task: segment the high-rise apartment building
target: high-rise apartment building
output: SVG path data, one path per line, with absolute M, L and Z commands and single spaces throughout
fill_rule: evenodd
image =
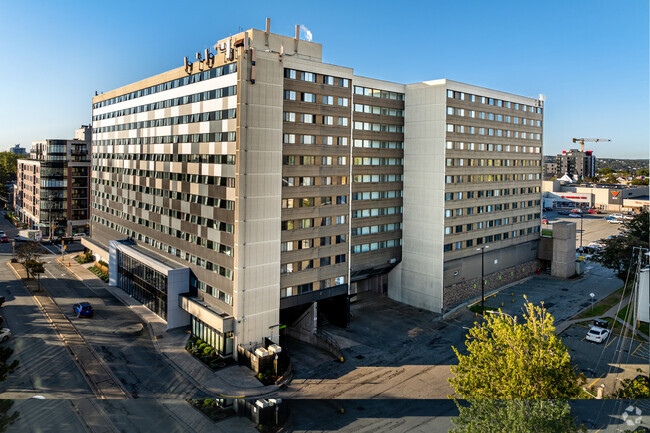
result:
M 439 312 L 475 294 L 477 247 L 490 245 L 491 275 L 517 267 L 504 281 L 522 274 L 522 266 L 536 259 L 540 212 L 542 101 L 444 80 L 408 85 L 355 76 L 352 69 L 323 63 L 321 44 L 273 34 L 268 31 L 249 30 L 217 42 L 214 55 L 206 50 L 184 66 L 93 98 L 92 239 L 83 243 L 109 260 L 111 283 L 124 289 L 167 320 L 169 328 L 191 324 L 192 331 L 228 356 L 238 344 L 248 346 L 278 339 L 280 325 L 289 325 L 309 309 L 343 325 L 348 319 L 349 295 L 366 290 L 386 291 L 393 298 Z
M 545 174 L 548 179 L 554 176 L 558 178 L 567 175 L 575 179 L 581 180 L 586 178 L 590 178 L 595 176 L 596 157 L 592 151 L 582 151 L 578 149 L 572 149 L 556 155 L 553 162 L 545 164 Z
M 91 127 L 83 126 L 75 132 L 75 138 L 70 140 L 50 139 L 33 142 L 29 159 L 18 159 L 17 164 L 17 181 L 14 197 L 14 206 L 20 217 L 21 221 L 28 224 L 30 228 L 40 229 L 44 235 L 49 237 L 52 230 L 52 236 L 71 236 L 78 233 L 87 233 L 89 225 L 89 190 Z

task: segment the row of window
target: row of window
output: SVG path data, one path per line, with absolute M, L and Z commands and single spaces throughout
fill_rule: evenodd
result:
M 500 107 L 509 108 L 516 110 L 527 111 L 533 113 L 542 114 L 542 108 L 524 104 L 514 103 L 498 99 L 475 95 L 457 91 L 447 90 L 447 98 L 462 100 L 466 100 L 470 102 L 478 102 L 484 104 Z
M 451 150 L 467 150 L 507 152 L 524 153 L 541 153 L 541 147 L 537 146 L 504 145 L 487 143 L 460 142 L 446 141 L 446 149 Z
M 403 182 L 403 174 L 383 174 L 379 175 L 377 174 L 375 175 L 353 175 L 353 183 L 364 183 L 387 182 Z
M 377 225 L 369 226 L 352 228 L 352 236 L 365 235 L 393 231 L 402 229 L 402 223 L 392 223 L 390 224 Z
M 166 207 L 154 205 L 98 191 L 99 190 L 92 190 L 91 195 L 102 199 L 109 200 L 129 206 L 142 209 L 179 220 L 188 222 L 228 233 L 234 233 L 234 226 L 232 224 L 198 216 L 194 214 L 174 210 L 172 206 Z M 196 203 L 212 207 L 217 207 L 223 209 L 234 208 L 234 202 L 229 200 L 177 192 L 173 191 L 170 196 L 171 199 L 179 200 L 183 202 Z
M 464 167 L 462 166 L 472 167 L 540 167 L 542 162 L 538 159 L 533 160 L 531 159 L 494 159 L 472 158 L 446 158 L 445 163 L 446 167 Z
M 104 101 L 93 104 L 94 109 L 114 104 L 160 92 L 206 80 L 237 72 L 237 63 L 232 63 L 205 71 L 193 74 L 143 89 L 108 99 Z
M 347 224 L 347 215 L 341 215 L 337 216 L 331 217 L 307 218 L 293 220 L 281 221 L 281 230 L 295 230 L 316 227 L 321 226 L 319 227 L 334 225 Z
M 487 174 L 471 175 L 445 176 L 445 183 L 474 183 L 512 181 L 522 181 L 539 180 L 541 177 L 540 173 L 523 173 L 519 174 Z
M 352 193 L 352 200 L 370 200 L 383 199 L 400 198 L 403 194 L 403 190 L 393 190 L 391 191 L 385 191 L 363 192 L 358 192 Z
M 283 112 L 283 120 L 286 122 L 296 122 L 313 124 L 320 123 L 324 125 L 328 125 L 333 126 L 335 123 L 335 116 L 322 115 L 324 116 L 312 114 L 305 113 Z M 349 126 L 349 118 L 345 117 L 336 117 L 336 126 Z M 320 118 L 320 122 L 317 122 L 317 118 Z
M 446 219 L 447 218 L 457 217 L 465 215 L 473 215 L 476 208 L 476 213 L 480 214 L 485 212 L 488 213 L 495 212 L 503 210 L 516 209 L 520 208 L 521 209 L 533 207 L 539 207 L 539 200 L 533 201 L 532 200 L 527 202 L 525 201 L 511 203 L 507 203 L 473 207 L 450 209 L 445 209 L 444 214 Z M 528 219 L 539 218 L 539 213 L 528 215 Z
M 113 188 L 117 188 L 126 191 L 133 191 L 160 197 L 176 199 L 184 201 L 187 201 L 187 197 L 191 199 L 192 194 L 180 193 L 166 189 L 161 189 L 157 188 L 131 184 L 129 183 L 112 181 L 104 179 L 92 178 L 92 182 L 98 185 L 108 186 Z
M 200 102 L 232 96 L 237 94 L 237 86 L 233 85 L 217 89 L 169 99 L 139 106 L 127 108 L 93 116 L 93 121 L 101 120 L 139 113 L 151 111 L 198 102 Z
M 179 249 L 161 242 L 108 220 L 101 218 L 93 214 L 92 220 L 132 238 L 165 252 L 175 256 L 192 264 L 198 265 L 204 269 L 209 270 L 230 280 L 233 280 L 233 271 L 227 268 L 223 267 Z
M 348 176 L 327 176 L 318 178 L 314 177 L 282 177 L 282 187 L 305 186 L 319 186 L 342 185 L 348 185 Z
M 354 139 L 354 147 L 361 148 L 370 148 L 393 149 L 403 149 L 403 141 L 386 141 L 372 140 L 368 140 Z
M 346 254 L 340 254 L 334 256 L 324 257 L 317 259 L 310 259 L 292 263 L 282 264 L 280 269 L 280 273 L 283 274 L 291 273 L 315 268 L 315 260 L 318 267 L 323 267 L 335 264 L 346 263 Z
M 237 156 L 228 154 L 213 155 L 201 154 L 182 154 L 142 153 L 136 152 L 134 153 L 93 153 L 93 159 L 96 160 L 100 159 L 111 160 L 153 161 L 164 162 L 197 163 L 219 164 L 235 165 Z
M 335 286 L 339 285 L 346 284 L 347 280 L 346 276 L 339 276 L 313 283 L 311 282 L 300 285 L 281 288 L 280 291 L 281 298 L 298 295 L 314 291 L 314 287 L 316 284 L 319 289 L 324 289 Z
M 159 136 L 132 138 L 111 139 L 101 140 L 93 140 L 93 146 L 122 145 L 140 145 L 159 144 L 198 143 L 221 142 L 232 142 L 236 141 L 236 132 L 225 132 L 190 134 Z
M 110 167 L 100 166 L 94 166 L 94 172 L 116 173 L 125 176 L 133 176 L 167 180 L 183 182 L 222 186 L 234 188 L 235 184 L 235 178 L 231 177 L 227 177 L 203 175 L 171 172 L 167 171 L 162 171 L 144 170 L 129 168 Z
M 175 125 L 185 124 L 208 121 L 217 121 L 236 118 L 236 108 L 208 112 L 171 117 L 150 120 L 93 128 L 93 133 L 100 133 L 120 131 L 156 127 Z
M 358 245 L 352 246 L 352 253 L 362 253 L 370 251 L 375 251 L 381 249 L 397 247 L 402 245 L 402 238 L 398 239 L 369 243 Z
M 492 197 L 505 196 L 523 194 L 532 194 L 540 192 L 540 187 L 522 187 L 516 188 L 478 190 L 452 193 L 450 192 L 445 193 L 445 201 L 454 200 L 471 199 L 475 198 Z
M 404 117 L 404 110 L 392 108 L 377 106 L 361 104 L 354 104 L 354 111 L 357 112 L 369 114 L 389 116 Z
M 312 197 L 306 198 L 282 199 L 281 205 L 283 209 L 301 208 L 305 207 L 326 206 L 334 204 L 334 203 L 338 205 L 345 204 L 347 203 L 347 195 L 334 196 L 335 202 L 332 196 Z
M 517 138 L 535 140 L 541 140 L 541 133 L 531 133 L 516 131 L 505 130 L 489 128 L 469 126 L 449 124 L 447 124 L 447 132 L 453 132 L 465 134 L 474 134 L 492 136 L 511 138 Z
M 354 129 L 357 130 L 369 131 L 378 132 L 385 132 L 404 133 L 404 125 L 385 124 L 366 122 L 360 122 L 354 121 Z
M 475 230 L 480 230 L 486 228 L 492 228 L 510 224 L 521 223 L 535 219 L 539 219 L 539 213 L 535 214 L 531 214 L 518 216 L 508 217 L 501 219 L 489 220 L 466 224 L 462 224 L 454 226 L 447 226 L 444 230 L 444 234 L 447 235 L 462 233 L 463 231 L 467 232 Z
M 340 165 L 347 165 L 347 157 L 345 156 L 331 157 L 333 156 L 324 156 L 320 157 L 307 155 L 296 156 L 292 155 L 283 155 L 283 165 Z M 336 164 L 333 162 L 336 161 Z
M 330 145 L 330 146 L 335 144 L 339 146 L 348 146 L 348 137 L 319 136 L 311 135 L 298 135 L 298 141 L 296 141 L 296 134 L 283 134 L 283 144 L 294 144 L 298 143 L 303 144 L 313 144 Z
M 353 164 L 356 165 L 376 166 L 383 165 L 403 165 L 403 158 L 381 158 L 359 157 L 354 157 L 353 160 Z
M 484 243 L 489 243 L 497 241 L 505 240 L 519 236 L 523 236 L 539 232 L 539 227 L 528 227 L 528 228 L 501 233 L 478 238 L 464 241 L 460 241 L 452 243 L 444 244 L 443 249 L 444 252 L 448 252 L 465 248 L 473 247 L 476 245 L 481 245 Z
M 197 288 L 202 291 L 214 297 L 231 306 L 233 305 L 233 301 L 231 295 L 215 288 L 206 283 L 201 281 L 197 281 Z
M 291 101 L 296 101 L 298 100 L 302 102 L 317 103 L 317 95 L 313 93 L 303 92 L 298 92 L 290 90 L 284 90 L 284 99 Z M 322 95 L 321 102 L 325 105 L 334 105 L 335 100 L 335 96 Z M 349 98 L 345 97 L 337 97 L 336 100 L 338 106 L 347 107 L 349 106 Z
M 309 72 L 298 71 L 291 69 L 285 68 L 284 73 L 285 78 L 294 79 L 299 79 L 303 81 L 317 83 L 317 74 Z M 335 77 L 326 75 L 322 75 L 322 84 L 347 88 L 349 87 L 349 80 L 344 78 Z
M 471 110 L 466 110 L 462 108 L 447 107 L 447 115 L 453 115 L 461 117 L 476 118 L 483 120 L 495 121 L 508 123 L 519 124 L 526 126 L 533 126 L 542 127 L 542 121 L 538 120 L 494 113 Z
M 377 208 L 367 209 L 352 210 L 352 218 L 360 218 L 389 215 L 402 214 L 402 206 L 398 206 L 394 207 Z
M 286 252 L 311 248 L 318 247 L 341 244 L 347 242 L 347 235 L 342 234 L 317 238 L 304 239 L 295 241 L 281 242 L 281 252 Z
M 359 95 L 368 96 L 386 99 L 404 101 L 404 94 L 400 93 L 370 88 L 366 87 L 358 86 L 354 86 L 354 94 Z
M 147 219 L 136 217 L 135 215 L 124 212 L 117 211 L 113 208 L 104 206 L 97 203 L 93 203 L 93 208 L 108 214 L 116 216 L 126 221 L 130 221 L 143 227 L 150 228 L 161 233 L 172 236 L 177 238 L 203 247 L 207 249 L 212 250 L 230 257 L 233 257 L 233 247 L 200 237 L 196 235 L 189 233 L 156 223 Z

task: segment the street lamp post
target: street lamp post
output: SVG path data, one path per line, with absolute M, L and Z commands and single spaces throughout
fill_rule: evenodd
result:
M 484 246 L 476 249 L 481 251 L 481 294 L 482 294 L 481 298 L 481 302 L 482 314 L 485 314 L 484 303 L 485 299 L 484 292 L 485 285 L 484 270 L 484 250 L 490 247 L 488 246 Z

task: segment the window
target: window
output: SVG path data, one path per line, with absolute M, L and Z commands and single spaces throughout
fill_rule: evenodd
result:
M 304 102 L 308 102 L 315 103 L 316 101 L 316 95 L 312 93 L 308 93 L 304 92 L 303 91 L 301 100 Z
M 344 78 L 339 78 L 338 81 L 339 88 L 340 87 L 348 88 L 349 86 L 349 80 Z
M 282 119 L 286 122 L 295 122 L 296 120 L 296 113 L 286 112 L 284 112 L 284 119 Z
M 316 74 L 308 72 L 301 72 L 301 80 L 306 81 L 312 82 L 316 82 Z
M 338 126 L 348 126 L 348 118 L 346 117 L 339 117 L 338 120 Z
M 348 144 L 348 137 L 338 137 L 337 140 L 339 146 L 347 146 Z
M 323 124 L 326 125 L 333 125 L 334 121 L 334 117 L 332 116 L 323 116 L 322 121 Z
M 447 114 L 450 115 L 454 115 L 455 111 L 454 112 L 454 107 L 447 107 Z
M 334 101 L 334 97 L 332 96 L 325 96 L 324 94 L 323 99 L 323 104 L 328 105 L 333 105 Z
M 334 77 L 330 76 L 323 76 L 323 83 L 327 85 L 334 85 Z
M 285 69 L 285 78 L 296 79 L 296 70 L 290 69 Z
M 295 101 L 296 99 L 296 92 L 294 91 L 285 90 L 284 93 L 284 99 L 287 100 L 291 100 Z
M 341 106 L 347 107 L 349 104 L 349 99 L 345 97 L 339 97 L 338 100 L 338 105 Z

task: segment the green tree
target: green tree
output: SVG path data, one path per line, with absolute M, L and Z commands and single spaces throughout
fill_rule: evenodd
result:
M 23 264 L 27 262 L 34 261 L 38 261 L 41 255 L 41 248 L 39 244 L 35 242 L 25 242 L 15 248 L 15 255 L 18 260 Z
M 634 379 L 623 379 L 622 382 L 621 387 L 612 394 L 612 398 L 621 399 L 650 399 L 650 379 L 646 376 L 639 376 Z
M 468 399 L 566 399 L 578 397 L 582 393 L 581 386 L 585 380 L 583 375 L 576 375 L 566 348 L 556 334 L 552 316 L 541 306 L 535 306 L 526 300 L 524 307 L 523 323 L 518 323 L 517 318 L 499 314 L 489 314 L 482 323 L 477 323 L 468 331 L 466 344 L 468 355 L 463 355 L 456 348 L 452 347 L 458 358 L 458 365 L 450 366 L 453 377 L 448 379 L 457 396 Z
M 607 168 L 602 168 L 597 170 L 597 173 L 601 175 L 606 175 L 615 173 L 614 172 L 614 170 L 606 167 Z
M 649 176 L 650 174 L 648 169 L 643 168 L 636 171 L 636 175 L 641 176 Z
M 499 433 L 503 432 L 514 433 L 573 433 L 586 432 L 585 426 L 577 426 L 571 413 L 571 409 L 567 401 L 561 400 L 503 400 L 477 399 L 468 401 L 469 405 L 456 402 L 459 412 L 457 417 L 452 418 L 452 423 L 457 427 L 449 433 Z
M 636 178 L 631 181 L 631 185 L 632 185 L 638 186 L 649 185 L 649 178 L 641 179 Z
M 624 220 L 623 225 L 621 230 L 622 236 L 605 239 L 600 241 L 604 246 L 592 256 L 592 260 L 597 262 L 610 269 L 615 270 L 621 279 L 625 279 L 633 259 L 634 247 L 649 247 L 650 231 L 650 214 L 645 210 L 636 215 L 630 220 Z

